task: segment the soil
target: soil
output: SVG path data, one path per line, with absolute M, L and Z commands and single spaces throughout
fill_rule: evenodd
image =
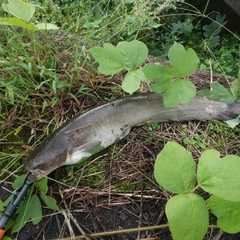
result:
M 134 128 L 127 137 L 87 161 L 85 168 L 61 168 L 50 174 L 48 194 L 54 198 L 61 209 L 61 213 L 50 211 L 43 203 L 43 220 L 37 225 L 29 223 L 18 233 L 11 237 L 21 240 L 40 239 L 100 239 L 113 240 L 132 239 L 165 240 L 172 239 L 167 223 L 164 209 L 167 201 L 171 195 L 159 187 L 154 180 L 153 168 L 156 157 L 168 140 L 176 141 L 192 152 L 196 160 L 204 150 L 199 145 L 190 143 L 184 144 L 184 138 L 193 139 L 197 135 L 201 136 L 202 143 L 221 152 L 221 155 L 234 154 L 240 155 L 239 141 L 228 136 L 220 136 L 216 130 L 212 130 L 208 122 L 191 121 L 184 123 L 163 123 L 158 127 L 150 125 Z M 199 70 L 189 78 L 197 85 L 198 89 L 207 88 L 210 81 L 216 81 L 226 84 L 226 77 L 230 82 L 234 79 L 230 77 Z M 121 97 L 122 95 L 111 96 L 108 91 L 99 89 L 95 93 L 99 98 L 95 100 L 85 94 L 79 101 L 84 104 L 81 110 L 97 105 L 103 102 L 102 96 L 108 96 L 109 99 Z M 240 239 L 240 234 L 227 234 L 216 228 L 210 228 L 204 239 L 209 240 L 231 240 Z M 64 101 L 53 110 L 53 114 L 64 115 L 66 108 L 80 109 L 68 101 Z M 111 79 L 112 84 L 117 85 L 123 79 L 123 72 Z M 8 197 L 9 193 L 2 188 L 0 194 L 3 201 Z M 148 62 L 166 62 L 160 59 L 149 56 Z M 102 168 L 101 172 L 90 172 L 94 165 Z M 4 184 L 4 188 L 11 190 L 11 180 Z M 149 85 L 142 85 L 140 90 L 145 91 L 149 90 Z M 216 219 L 212 215 L 210 224 L 216 224 Z M 239 128 L 233 131 L 234 136 L 239 136 Z M 223 148 L 219 147 L 218 140 L 224 141 Z M 102 78 L 102 86 L 104 86 L 104 76 L 99 75 L 98 79 Z M 216 120 L 210 123 L 214 126 L 219 124 Z M 73 115 L 75 111 L 71 111 L 68 115 Z M 6 236 L 11 236 L 11 232 L 7 232 Z

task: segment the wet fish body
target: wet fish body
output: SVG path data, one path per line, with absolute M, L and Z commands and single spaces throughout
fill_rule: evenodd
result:
M 147 93 L 123 98 L 103 105 L 87 111 L 74 117 L 64 124 L 51 135 L 30 154 L 25 164 L 25 168 L 31 173 L 29 179 L 35 181 L 47 175 L 57 168 L 63 165 L 68 165 L 77 163 L 86 159 L 109 146 L 127 135 L 132 127 L 143 125 L 150 122 L 184 121 L 191 120 L 209 120 L 213 119 L 228 120 L 237 117 L 240 113 L 240 103 L 228 103 L 215 101 L 200 97 L 196 97 L 190 102 L 186 104 L 181 104 L 172 108 L 165 108 L 163 103 L 162 94 L 156 93 Z

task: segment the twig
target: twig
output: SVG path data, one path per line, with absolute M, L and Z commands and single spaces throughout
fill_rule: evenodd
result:
M 69 239 L 76 239 L 75 236 L 74 232 L 71 225 L 70 220 L 65 211 L 65 210 L 62 209 L 62 213 L 65 219 L 65 221 L 68 227 L 70 235 L 71 235 L 71 238 Z M 69 215 L 69 212 L 68 213 Z
M 111 235 L 113 235 L 127 233 L 141 231 L 145 231 L 161 229 L 169 227 L 169 224 L 162 224 L 164 225 L 154 226 L 138 228 L 125 229 L 121 230 L 109 231 L 97 233 L 90 234 L 85 236 L 81 236 L 75 237 L 75 240 L 81 239 L 85 239 L 87 237 L 91 238 L 92 237 L 101 237 Z M 63 238 L 60 240 L 71 240 L 71 238 Z M 58 240 L 56 239 L 51 239 L 54 240 Z
M 71 212 L 68 212 L 68 214 L 70 218 L 73 222 L 77 228 L 81 233 L 82 234 L 84 234 L 82 235 L 87 237 L 84 237 L 87 239 L 85 240 L 90 240 L 90 238 L 88 238 L 82 228 L 81 228 L 76 220 L 73 216 Z
M 68 226 L 70 234 L 72 237 L 74 234 L 74 240 L 75 238 L 76 240 L 75 235 L 71 226 L 69 218 L 71 219 L 77 228 L 81 233 L 84 236 L 86 236 L 85 232 L 83 230 L 79 225 L 71 213 L 65 200 L 64 199 L 64 198 L 61 191 L 59 191 L 60 194 L 63 201 L 64 205 L 67 210 L 67 214 L 66 215 L 65 210 L 62 209 L 62 212 L 65 218 L 66 222 L 66 223 Z M 90 240 L 88 237 L 84 237 L 85 239 Z
M 142 173 L 141 175 L 141 180 L 140 178 L 141 184 L 141 194 L 140 207 L 139 220 L 138 227 L 141 228 L 142 221 L 143 207 L 143 188 L 142 177 Z M 138 231 L 137 239 L 139 239 L 141 234 L 141 231 Z
M 214 240 L 220 240 L 220 239 L 224 232 L 221 230 L 211 239 Z

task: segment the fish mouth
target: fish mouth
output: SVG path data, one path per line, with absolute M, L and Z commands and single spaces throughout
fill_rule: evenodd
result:
M 38 169 L 36 170 L 31 170 L 33 171 L 29 170 L 29 172 L 28 179 L 33 182 L 41 179 L 42 178 L 46 177 L 47 175 L 45 171 Z

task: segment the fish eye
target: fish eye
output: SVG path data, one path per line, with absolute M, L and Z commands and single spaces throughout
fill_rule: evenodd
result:
M 35 163 L 32 168 L 35 169 L 41 169 L 42 167 L 42 163 L 40 162 L 36 163 Z

